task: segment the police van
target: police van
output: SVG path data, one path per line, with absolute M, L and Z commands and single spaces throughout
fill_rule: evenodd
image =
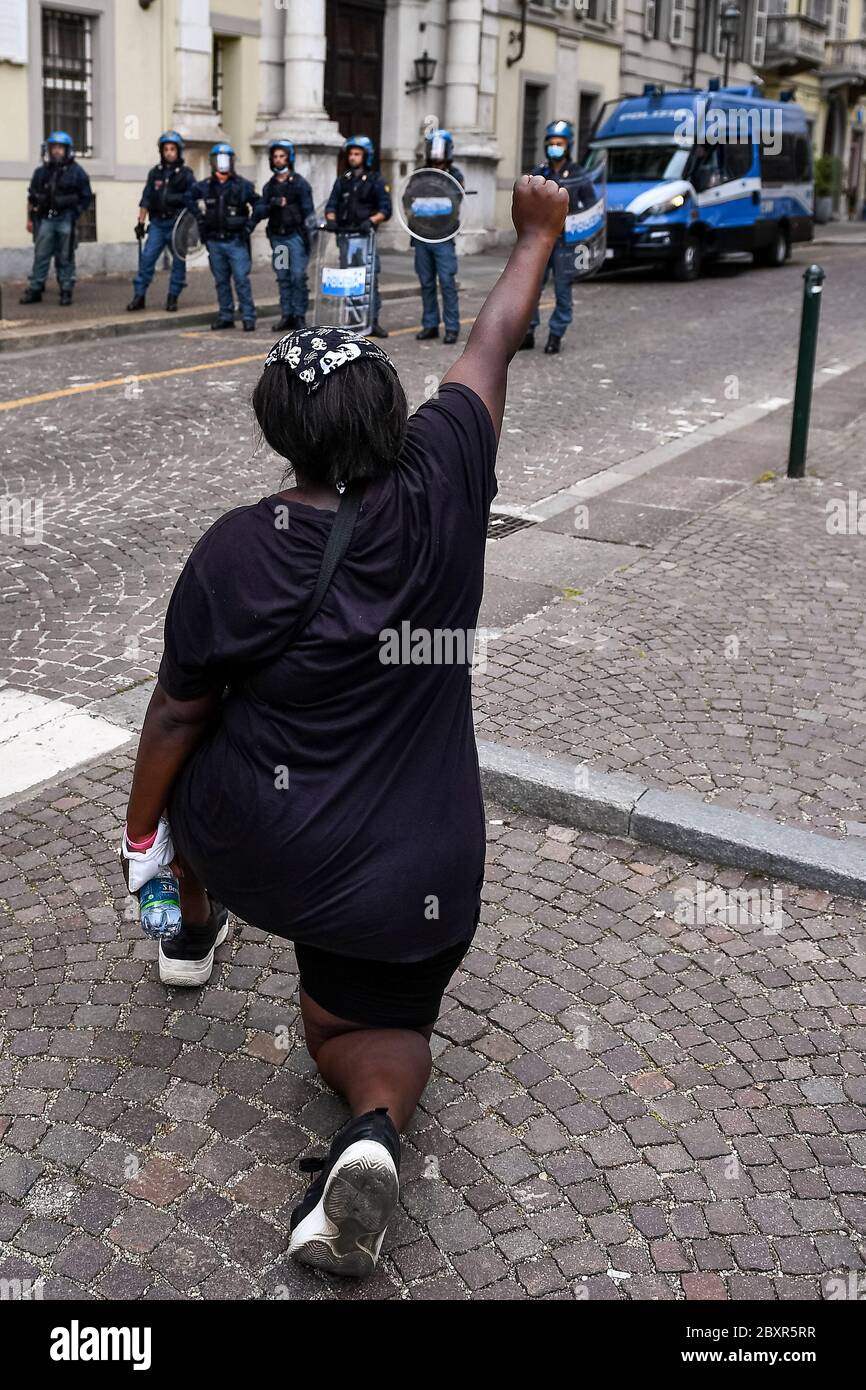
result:
M 810 131 L 803 110 L 791 101 L 763 99 L 755 86 L 724 87 L 712 82 L 707 90 L 668 90 L 648 84 L 642 96 L 620 100 L 602 114 L 591 141 L 587 164 L 591 168 L 607 155 L 607 263 L 614 267 L 630 264 L 665 264 L 677 280 L 695 280 L 709 260 L 729 252 L 751 252 L 755 265 L 780 266 L 790 255 L 793 242 L 812 240 L 814 192 Z

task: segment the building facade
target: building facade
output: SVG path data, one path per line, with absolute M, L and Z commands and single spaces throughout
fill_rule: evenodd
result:
M 235 145 L 238 169 L 260 186 L 267 174 L 266 144 L 274 135 L 289 135 L 298 145 L 298 169 L 311 180 L 319 206 L 328 195 L 345 135 L 366 133 L 376 141 L 382 171 L 396 193 L 420 157 L 425 130 L 439 123 L 454 133 L 458 161 L 467 175 L 463 249 L 476 250 L 509 235 L 512 180 L 542 158 L 544 125 L 554 117 L 572 120 L 583 148 L 604 102 L 640 91 L 646 81 L 699 86 L 722 71 L 718 0 L 214 0 L 0 0 L 0 275 L 24 276 L 32 253 L 26 231 L 25 193 L 48 129 L 67 128 L 91 179 L 96 202 L 82 222 L 79 264 L 90 270 L 129 270 L 136 257 L 133 230 L 140 191 L 164 128 L 180 130 L 195 173 L 205 173 L 210 144 L 227 138 Z M 786 0 L 804 12 L 784 12 L 785 0 L 737 0 L 745 14 L 729 70 L 732 81 L 764 80 L 769 93 L 792 87 L 812 117 L 816 149 L 843 160 L 847 174 L 836 203 L 841 215 L 862 200 L 863 93 L 866 88 L 865 0 Z M 394 220 L 382 237 L 386 245 L 407 247 L 409 239 Z

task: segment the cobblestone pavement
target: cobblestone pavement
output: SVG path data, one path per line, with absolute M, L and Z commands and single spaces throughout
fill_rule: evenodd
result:
M 289 1214 L 305 1182 L 295 1160 L 323 1148 L 346 1116 L 342 1102 L 321 1086 L 297 1029 L 295 956 L 287 942 L 237 927 L 204 991 L 168 991 L 157 981 L 154 944 L 140 937 L 113 853 L 130 777 L 131 757 L 123 752 L 0 816 L 0 1008 L 0 1279 L 44 1279 L 44 1297 L 114 1299 L 382 1299 L 817 1300 L 849 1286 L 866 1256 L 866 936 L 858 905 L 822 893 L 767 883 L 629 843 L 563 829 L 489 807 L 489 863 L 482 923 L 464 967 L 453 980 L 434 1039 L 434 1074 L 405 1138 L 400 1205 L 375 1277 L 359 1286 L 298 1268 L 286 1256 Z M 681 904 L 703 884 L 727 891 L 727 924 L 692 925 Z
M 628 563 L 552 604 L 552 587 L 541 615 L 512 627 L 487 647 L 487 670 L 476 678 L 477 728 L 483 738 L 566 754 L 600 768 L 632 771 L 649 782 L 699 793 L 717 803 L 748 809 L 830 834 L 866 834 L 866 787 L 864 783 L 866 667 L 866 526 L 841 534 L 828 530 L 828 504 L 833 500 L 846 512 L 863 487 L 863 442 L 866 423 L 866 370 L 857 369 L 816 393 L 814 443 L 807 480 L 756 482 L 771 450 L 784 459 L 789 427 L 787 413 L 692 451 L 587 503 L 588 527 L 576 533 L 574 505 L 545 525 L 550 540 L 564 541 L 566 532 L 592 538 L 570 542 L 586 548 L 618 536 L 652 548 L 629 552 Z M 529 542 L 524 530 L 495 544 L 493 565 Z M 851 421 L 833 434 L 826 428 L 832 419 Z M 581 584 L 579 556 L 568 583 Z M 704 510 L 678 510 L 695 506 L 703 488 Z

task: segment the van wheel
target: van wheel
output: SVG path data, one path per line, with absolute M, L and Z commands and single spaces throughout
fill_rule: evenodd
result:
M 783 229 L 779 228 L 776 232 L 773 241 L 767 246 L 753 252 L 754 265 L 771 268 L 783 265 L 788 258 L 789 254 L 788 239 Z
M 702 259 L 702 249 L 699 241 L 696 237 L 692 236 L 687 238 L 682 250 L 672 264 L 671 273 L 674 279 L 681 282 L 688 282 L 696 280 L 701 273 Z

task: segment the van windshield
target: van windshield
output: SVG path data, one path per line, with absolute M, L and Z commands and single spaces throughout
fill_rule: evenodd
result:
M 599 163 L 603 151 L 607 152 L 607 182 L 614 183 L 657 182 L 682 178 L 691 149 L 676 144 L 642 143 L 638 142 L 622 145 L 604 142 L 594 145 L 587 154 L 586 167 L 591 169 Z

